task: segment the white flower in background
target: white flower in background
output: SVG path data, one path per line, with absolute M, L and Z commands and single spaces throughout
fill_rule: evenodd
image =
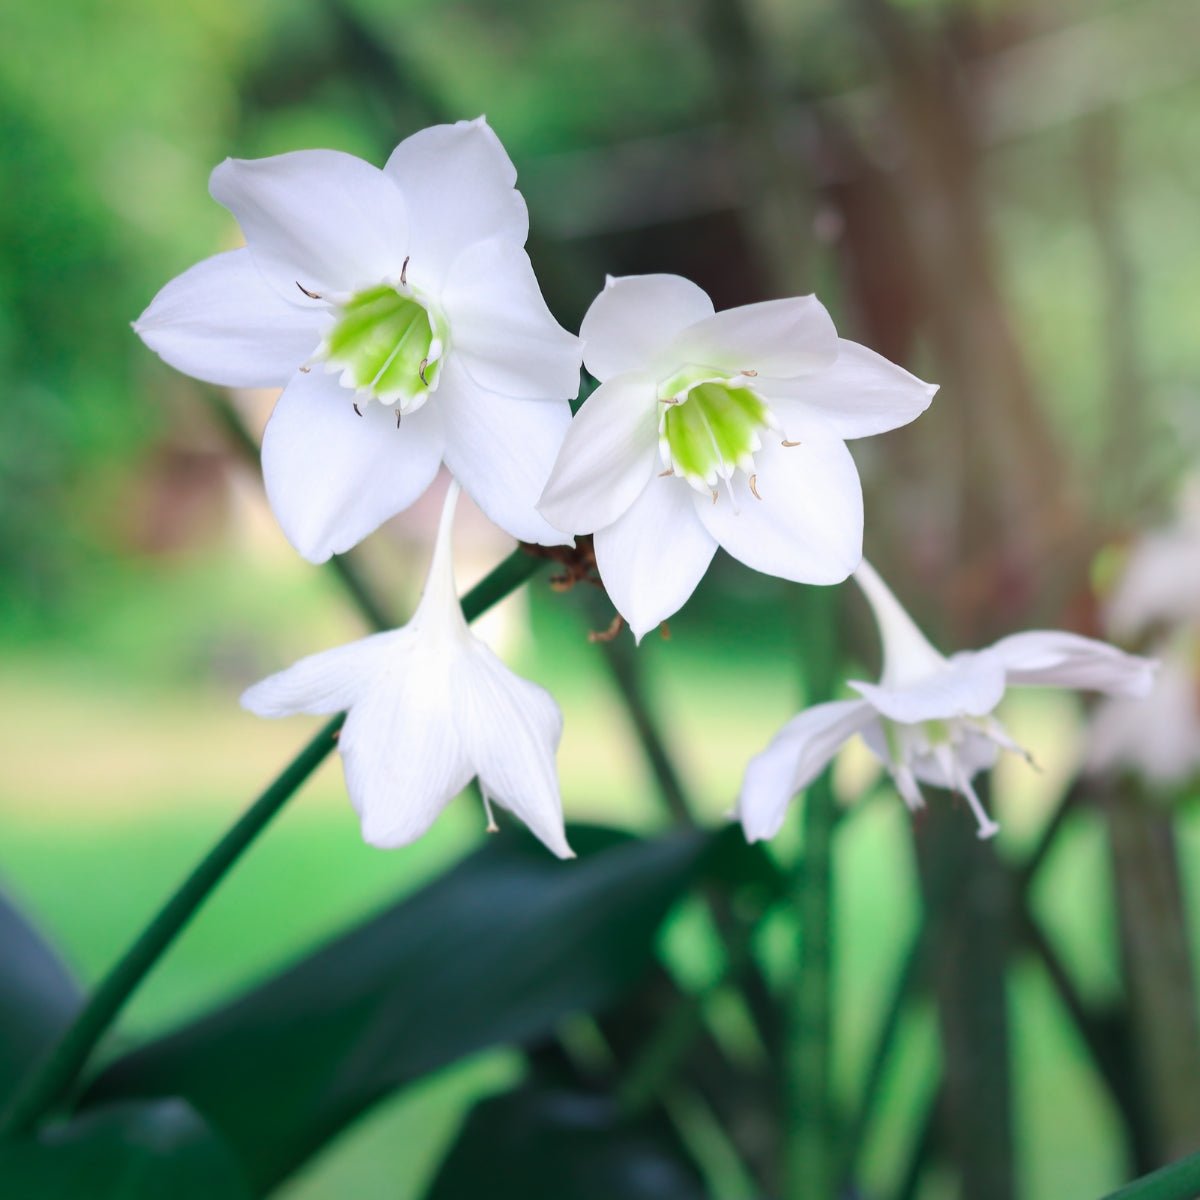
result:
M 971 784 L 974 775 L 993 765 L 1001 749 L 1028 755 L 1013 742 L 992 714 L 1010 685 L 1045 685 L 1092 690 L 1133 697 L 1148 694 L 1156 665 L 1149 660 L 1128 655 L 1107 644 L 1067 632 L 1032 631 L 1005 637 L 987 649 L 945 657 L 932 647 L 872 567 L 864 560 L 854 574 L 876 617 L 881 636 L 883 665 L 879 684 L 849 683 L 862 699 L 829 702 L 807 709 L 783 727 L 765 750 L 749 763 L 742 787 L 738 811 L 749 841 L 772 837 L 781 827 L 790 799 L 818 776 L 844 742 L 858 733 L 888 769 L 904 801 L 914 810 L 924 805 L 917 781 L 959 792 L 971 806 L 982 838 L 992 837 L 999 828 L 984 809 Z
M 428 128 L 401 142 L 382 170 L 352 155 L 328 150 L 301 151 L 257 160 L 226 160 L 213 171 L 209 190 L 237 218 L 247 246 L 204 260 L 165 286 L 133 328 L 167 363 L 202 380 L 233 387 L 284 387 L 263 438 L 263 471 L 269 502 L 290 542 L 316 563 L 349 548 L 424 492 L 443 461 L 489 518 L 519 539 L 551 545 L 569 541 L 534 510 L 570 419 L 569 398 L 578 394 L 580 341 L 559 326 L 547 309 L 523 246 L 529 230 L 526 206 L 515 186 L 515 169 L 492 129 L 482 119 Z
M 309 657 L 249 688 L 242 697 L 243 706 L 262 717 L 348 712 L 339 742 L 349 796 L 361 819 L 365 841 L 386 848 L 408 844 L 423 834 L 451 799 L 477 775 L 492 830 L 491 802 L 510 810 L 559 858 L 574 857 L 565 837 L 555 758 L 562 730 L 561 712 L 548 691 L 515 675 L 469 630 L 456 595 L 451 554 L 451 529 L 459 485 L 452 483 L 441 518 L 429 574 L 418 609 L 407 626 Z
M 594 533 L 597 567 L 613 603 L 639 638 L 682 606 L 703 576 L 718 546 L 753 569 L 795 581 L 830 585 L 845 579 L 861 559 L 863 515 L 860 480 L 844 441 L 902 426 L 925 410 L 936 390 L 871 351 L 838 337 L 826 309 L 812 296 L 766 302 L 716 313 L 702 289 L 677 275 L 649 275 L 611 279 L 585 315 L 581 330 L 586 367 L 601 383 L 573 420 L 539 506 L 550 523 L 573 533 Z

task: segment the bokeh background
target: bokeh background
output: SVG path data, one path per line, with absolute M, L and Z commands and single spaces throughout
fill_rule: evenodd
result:
M 6 5 L 0 24 L 0 480 L 0 882 L 30 909 L 84 980 L 96 979 L 186 868 L 310 732 L 304 721 L 263 723 L 237 708 L 239 690 L 267 672 L 364 629 L 335 574 L 301 563 L 277 532 L 229 418 L 260 431 L 273 397 L 218 393 L 168 370 L 128 327 L 166 279 L 238 239 L 233 219 L 207 196 L 207 174 L 219 160 L 330 145 L 381 163 L 397 140 L 426 124 L 486 114 L 513 157 L 531 213 L 531 252 L 552 311 L 573 329 L 607 274 L 676 271 L 698 280 L 722 307 L 815 289 L 842 331 L 943 386 L 930 412 L 912 427 L 854 448 L 867 493 L 867 553 L 947 651 L 1033 624 L 1099 632 L 1098 603 L 1136 532 L 1163 520 L 1200 453 L 1200 7 L 1192 0 L 671 0 L 650 6 L 627 0 L 189 0 L 62 0 Z M 420 845 L 389 855 L 362 847 L 336 764 L 327 766 L 241 866 L 139 995 L 121 1028 L 136 1036 L 230 993 L 384 899 L 425 882 L 483 837 L 483 816 L 463 797 Z M 797 591 L 720 557 L 688 609 L 639 651 L 641 673 L 698 812 L 715 824 L 731 806 L 745 761 L 794 710 L 807 629 Z M 1131 1173 L 1128 1133 L 1044 956 L 1026 955 L 1006 976 L 1016 1188 L 1032 1200 L 1095 1197 Z M 602 604 L 538 587 L 507 602 L 483 627 L 518 667 L 555 692 L 568 717 L 560 765 L 568 816 L 648 830 L 667 824 L 602 652 L 585 635 L 608 621 Z M 836 782 L 848 814 L 837 835 L 837 1078 L 850 1090 L 921 905 L 909 818 L 860 753 L 839 761 Z M 289 1199 L 417 1197 L 470 1102 L 516 1077 L 516 1056 L 492 1052 L 406 1092 L 354 1127 L 284 1191 Z M 1103 1014 L 1127 1001 L 1109 822 L 1083 804 L 1057 839 L 1029 900 L 1040 930 L 1088 1010 Z M 1078 767 L 1086 712 L 1076 698 L 1040 694 L 1008 707 L 1005 718 L 1044 769 L 1006 761 L 994 781 L 1002 860 L 1034 844 Z M 949 1043 L 930 1005 L 908 1011 L 862 1171 L 869 1182 L 895 1179 L 922 1113 L 938 1109 L 933 1065 Z M 438 497 L 395 519 L 356 558 L 399 620 L 420 588 Z M 1200 918 L 1200 824 L 1184 788 L 1167 822 L 1182 913 Z M 671 921 L 662 952 L 677 977 L 700 987 L 716 961 L 701 920 L 684 910 Z M 508 551 L 503 537 L 472 513 L 460 539 L 460 582 L 469 585 Z M 865 609 L 844 598 L 845 655 L 866 674 L 878 663 Z M 762 954 L 784 970 L 793 947 L 767 923 Z M 913 1183 L 922 1198 L 955 1194 L 935 1169 Z M 1182 1095 L 1172 1129 L 1200 1116 L 1196 1096 Z M 942 796 L 931 820 L 968 818 Z

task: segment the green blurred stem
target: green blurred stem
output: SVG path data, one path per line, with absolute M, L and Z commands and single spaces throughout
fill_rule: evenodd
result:
M 1200 1154 L 1194 1154 L 1141 1178 L 1106 1196 L 1103 1200 L 1194 1200 L 1200 1193 Z
M 29 1133 L 43 1116 L 69 1092 L 97 1045 L 132 994 L 210 894 L 254 840 L 332 751 L 345 714 L 338 714 L 321 729 L 210 850 L 96 988 L 77 1017 L 24 1082 L 0 1120 L 0 1138 Z M 473 621 L 528 580 L 542 563 L 518 548 L 462 599 L 465 618 Z

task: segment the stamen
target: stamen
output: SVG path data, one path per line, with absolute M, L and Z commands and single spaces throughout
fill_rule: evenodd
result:
M 677 405 L 682 402 L 677 398 L 660 398 L 659 402 L 670 407 Z
M 954 787 L 967 801 L 978 824 L 978 836 L 980 840 L 990 839 L 998 832 L 1000 827 L 988 814 L 973 787 L 969 778 L 958 761 L 948 747 L 938 746 L 937 759 L 948 779 Z
M 397 406 L 396 413 L 396 428 L 399 429 L 401 425 L 402 417 L 402 413 L 401 409 Z
M 657 477 L 661 478 L 671 476 L 675 474 L 673 467 L 660 472 Z
M 715 506 L 717 502 L 719 494 L 717 489 L 713 488 L 711 493 L 712 495 L 712 501 Z
M 754 378 L 758 376 L 757 370 L 751 369 L 743 370 L 739 373 L 744 376 Z
M 361 418 L 363 414 L 360 409 L 358 404 L 356 403 L 352 403 L 352 407 L 357 416 Z
M 490 834 L 495 834 L 499 832 L 499 827 L 495 820 L 494 815 L 488 795 L 481 790 L 482 801 L 487 818 L 486 832 Z
M 305 365 L 301 365 L 298 369 L 300 373 L 307 374 L 311 372 L 311 366 Z
M 749 487 L 755 498 L 761 501 L 762 498 L 757 489 L 756 482 L 757 477 L 756 474 L 750 474 L 749 479 Z
M 418 375 L 423 385 L 429 386 L 425 374 L 425 372 L 429 364 L 429 360 L 427 357 L 422 359 L 418 369 Z
M 590 644 L 612 642 L 620 632 L 624 625 L 624 619 L 619 613 L 614 616 L 607 628 L 600 631 L 590 630 L 587 635 L 587 639 Z
M 891 771 L 893 781 L 898 791 L 911 813 L 922 810 L 925 806 L 925 801 L 911 769 L 906 764 L 896 764 Z
M 799 441 L 791 441 L 786 439 L 781 442 L 781 446 L 788 448 L 792 448 L 803 444 Z
M 311 291 L 305 287 L 298 281 L 296 281 L 296 285 L 302 293 L 311 299 L 316 300 L 321 300 L 322 296 L 318 293 Z
M 403 262 L 400 278 L 401 286 L 407 286 L 406 276 L 408 263 L 409 265 L 410 256 L 406 256 Z

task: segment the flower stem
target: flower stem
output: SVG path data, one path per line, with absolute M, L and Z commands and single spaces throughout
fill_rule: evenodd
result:
M 338 714 L 321 729 L 210 850 L 94 990 L 70 1026 L 26 1078 L 0 1120 L 0 1138 L 29 1133 L 44 1114 L 65 1096 L 86 1065 L 95 1047 L 138 986 L 236 861 L 334 748 L 345 714 Z M 462 598 L 465 619 L 472 621 L 530 579 L 542 562 L 518 548 Z
M 1193 1200 L 1200 1192 L 1200 1152 L 1175 1162 L 1133 1182 L 1107 1196 L 1104 1200 Z

